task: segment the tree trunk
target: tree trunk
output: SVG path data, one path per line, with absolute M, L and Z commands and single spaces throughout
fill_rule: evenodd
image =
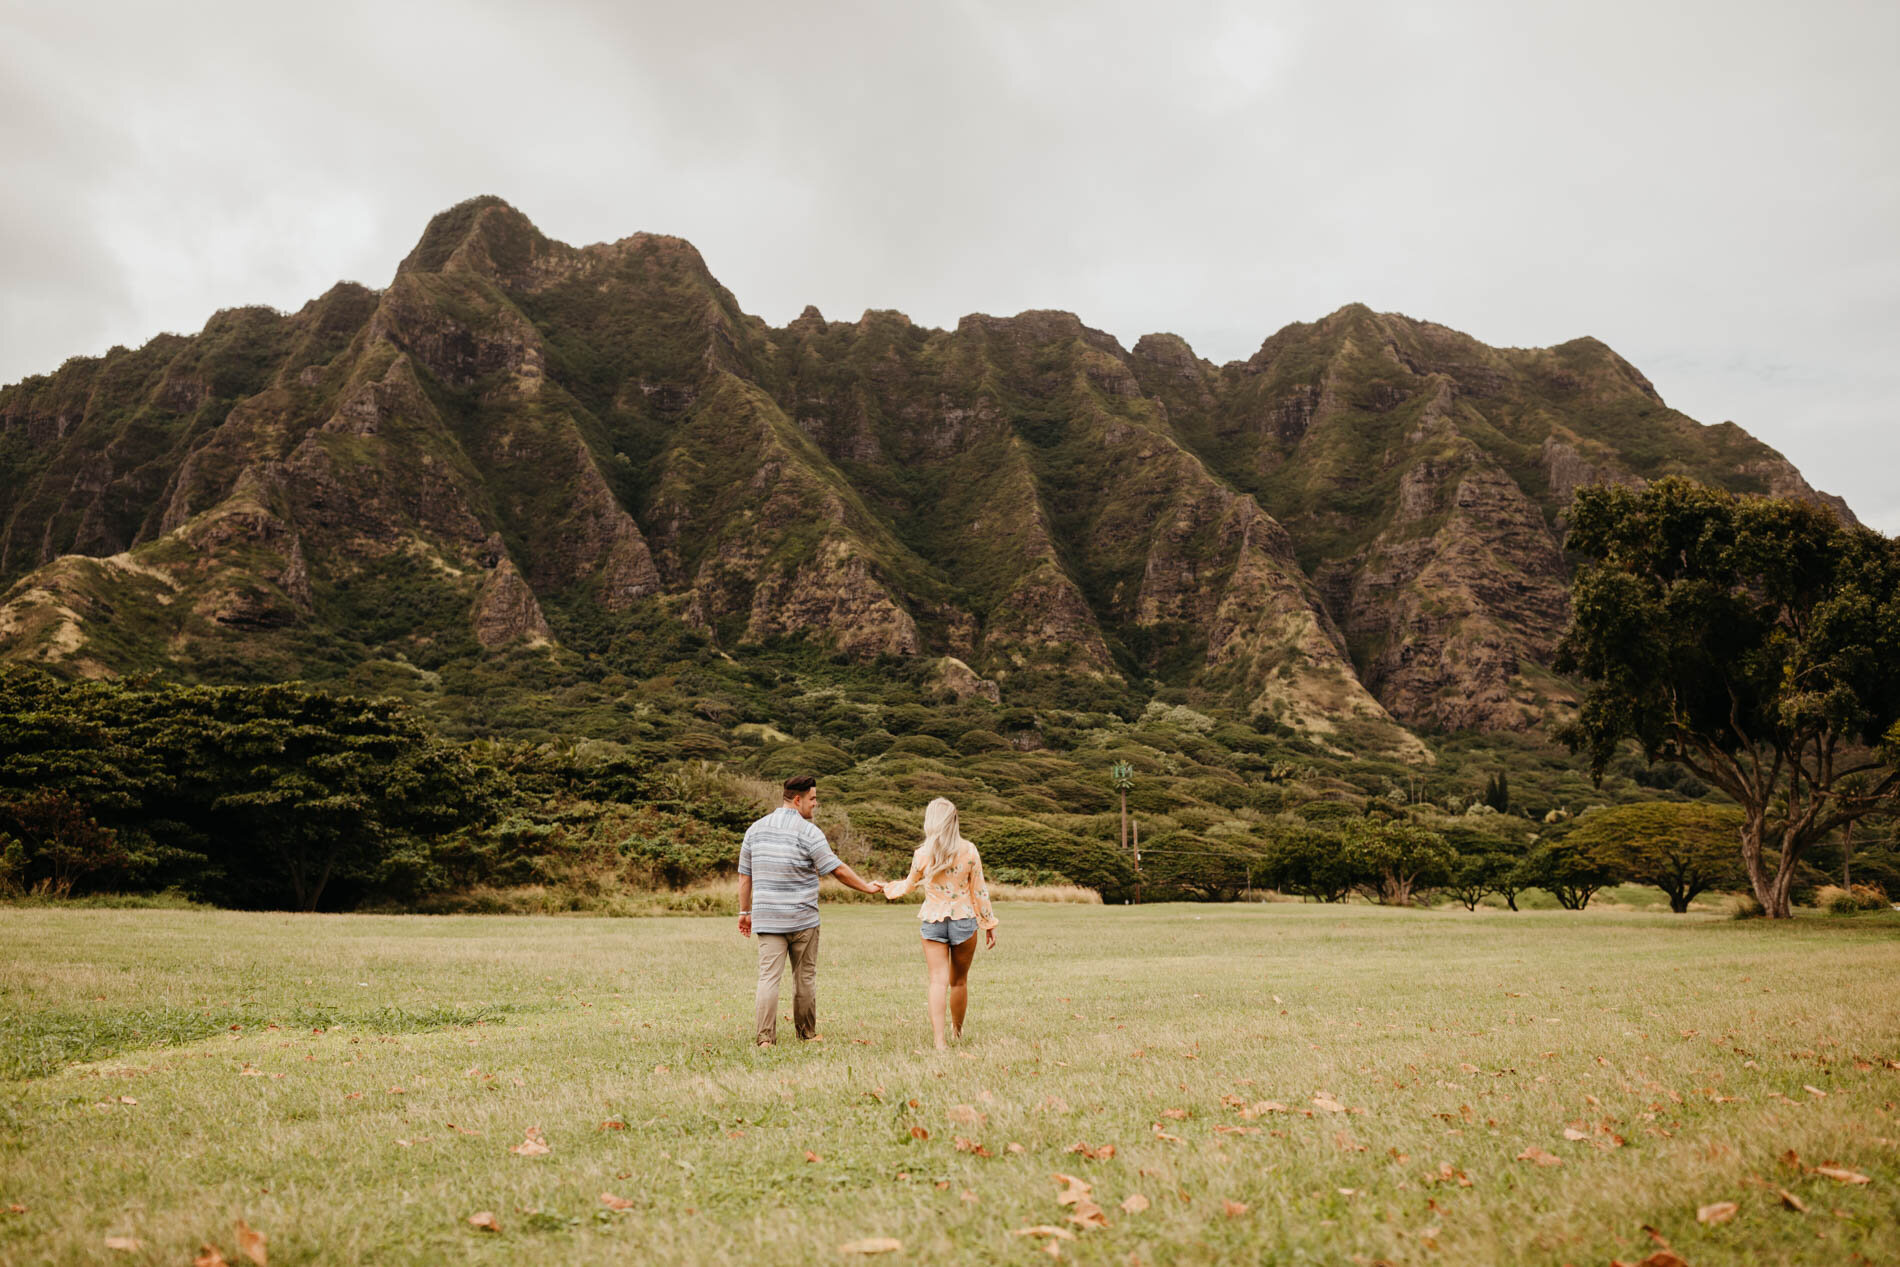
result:
M 1751 809 L 1744 821 L 1741 840 L 1744 866 L 1754 895 L 1768 918 L 1786 918 L 1790 915 L 1786 899 L 1788 886 L 1792 880 L 1793 868 L 1785 850 L 1777 874 L 1772 877 L 1768 874 L 1762 855 L 1763 813 Z
M 1690 897 L 1685 893 L 1671 890 L 1668 894 L 1672 912 L 1679 914 L 1687 913 Z

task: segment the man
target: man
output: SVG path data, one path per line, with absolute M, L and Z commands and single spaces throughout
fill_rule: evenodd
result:
M 761 1048 L 775 1044 L 780 981 L 789 957 L 794 977 L 794 1025 L 800 1040 L 816 1037 L 816 973 L 820 928 L 817 902 L 820 876 L 833 875 L 848 887 L 867 893 L 881 892 L 880 883 L 867 883 L 833 853 L 823 832 L 812 823 L 819 799 L 813 776 L 797 776 L 784 781 L 782 806 L 752 823 L 745 834 L 739 857 L 739 932 L 742 937 L 758 933 L 758 977 L 755 1001 L 755 1040 Z

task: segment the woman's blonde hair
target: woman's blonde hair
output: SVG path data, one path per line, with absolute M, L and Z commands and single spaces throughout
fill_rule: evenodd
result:
M 946 798 L 938 797 L 929 802 L 924 815 L 924 843 L 927 848 L 926 876 L 934 876 L 949 868 L 957 853 L 961 840 L 958 812 L 953 802 Z

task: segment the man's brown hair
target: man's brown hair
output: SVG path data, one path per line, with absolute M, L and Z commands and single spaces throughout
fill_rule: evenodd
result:
M 788 778 L 783 783 L 784 796 L 787 800 L 800 796 L 814 788 L 816 784 L 815 777 L 807 775 L 801 775 Z

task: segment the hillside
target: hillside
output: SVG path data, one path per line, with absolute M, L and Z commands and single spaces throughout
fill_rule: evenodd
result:
M 1824 500 L 1785 459 L 1734 425 L 1704 426 L 1669 408 L 1640 372 L 1593 338 L 1539 350 L 1495 349 L 1443 327 L 1354 305 L 1271 335 L 1251 359 L 1215 367 L 1172 334 L 1146 335 L 1131 348 L 1061 311 L 966 317 L 952 330 L 922 329 L 895 311 L 830 322 L 812 308 L 782 329 L 747 314 L 684 240 L 644 234 L 579 249 L 551 240 L 500 199 L 480 198 L 437 215 L 383 291 L 343 283 L 294 313 L 229 309 L 194 336 L 166 335 L 0 389 L 0 655 L 97 676 L 152 671 L 189 680 L 329 679 L 432 698 L 472 732 L 552 729 L 562 688 L 684 663 L 741 683 L 766 650 L 808 641 L 845 664 L 1000 706 L 1132 709 L 1154 698 L 1252 720 L 1256 728 L 1403 758 L 1425 753 L 1413 732 L 1533 730 L 1571 697 L 1546 666 L 1566 616 L 1563 516 L 1577 486 L 1681 473 L 1732 489 Z M 517 717 L 479 702 L 529 699 L 541 710 Z M 711 730 L 781 718 L 701 717 Z

